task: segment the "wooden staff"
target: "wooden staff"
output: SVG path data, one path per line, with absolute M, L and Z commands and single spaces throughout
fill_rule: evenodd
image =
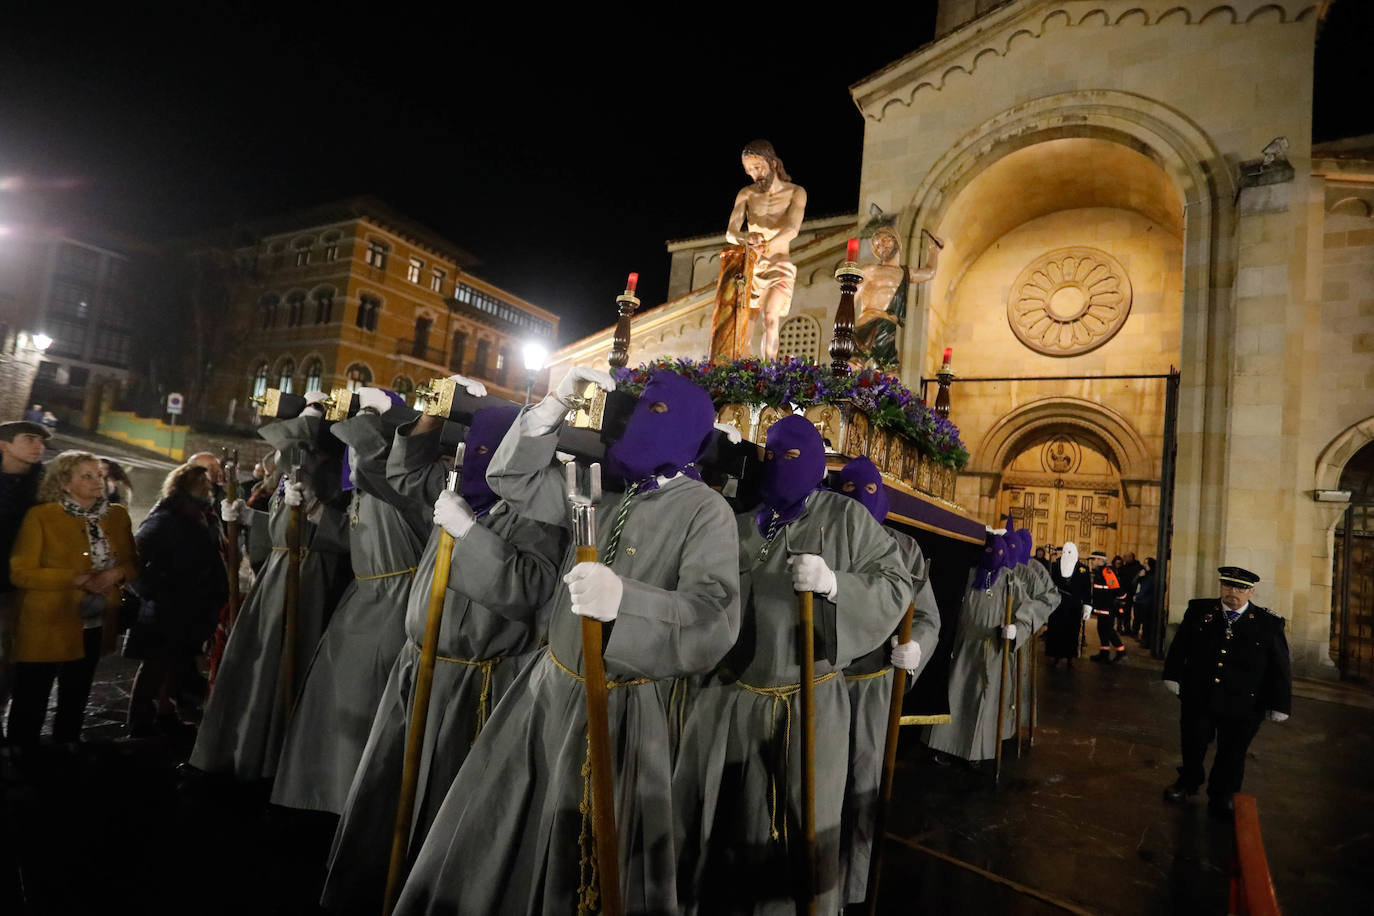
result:
M 1035 732 L 1038 716 L 1038 669 L 1037 652 L 1032 649 L 1030 653 L 1030 712 L 1028 722 L 1028 747 L 1033 748 Z M 1044 633 L 1044 628 L 1040 631 Z
M 230 630 L 235 623 L 241 599 L 239 576 L 240 556 L 239 551 L 240 521 L 236 520 L 226 523 L 226 562 L 229 591 L 228 608 L 228 619 Z M 237 459 L 237 449 L 225 451 L 222 465 L 225 476 L 225 489 L 227 500 L 232 504 L 238 500 Z
M 994 784 L 999 785 L 1003 752 L 1002 747 L 1002 733 L 1005 713 L 1007 680 L 1008 676 L 1009 658 L 1004 632 L 998 635 L 1003 644 L 1002 649 L 997 711 Z M 1012 593 L 1008 582 L 1004 618 L 1004 626 L 1010 626 L 1012 621 Z
M 801 771 L 803 803 L 802 812 L 802 825 L 804 837 L 804 853 L 803 894 L 799 910 L 813 915 L 816 884 L 816 855 L 817 837 L 815 819 L 815 779 L 814 768 L 815 746 L 814 655 L 814 594 L 808 591 L 799 594 L 801 658 L 800 697 L 801 714 L 803 722 Z
M 401 787 L 393 830 L 393 837 L 384 900 L 383 915 L 391 916 L 402 888 L 412 828 L 412 822 L 418 786 L 418 777 L 424 742 L 444 606 L 450 577 L 454 537 L 441 526 L 429 596 L 426 620 L 404 753 Z M 465 453 L 465 443 L 460 443 L 455 454 L 454 469 L 449 475 L 448 490 L 457 492 Z
M 1015 752 L 1018 759 L 1021 755 L 1021 743 L 1023 707 L 1022 703 L 1023 697 L 1022 685 L 1023 673 L 1023 653 L 1025 646 L 1015 650 L 1014 655 L 1015 686 L 1013 704 L 1016 726 L 1016 735 Z
M 888 716 L 882 773 L 874 824 L 873 843 L 870 859 L 867 886 L 867 913 L 872 916 L 876 915 L 879 888 L 883 859 L 887 809 L 891 800 L 902 709 L 907 679 L 907 670 L 894 667 L 892 688 Z M 910 642 L 913 622 L 914 605 L 909 605 L 899 627 L 898 644 Z
M 600 621 L 582 615 L 580 619 L 592 795 L 593 834 L 596 857 L 601 913 L 605 916 L 620 916 L 623 912 L 620 896 L 617 828 L 615 814 L 606 675 L 603 654 L 603 629 Z M 597 562 L 595 507 L 600 498 L 600 465 L 593 463 L 589 469 L 589 494 L 582 494 L 577 485 L 575 463 L 566 464 L 569 499 L 573 509 L 577 562 Z
M 279 672 L 280 686 L 280 699 L 283 721 L 289 721 L 296 697 L 296 674 L 295 656 L 298 637 L 303 506 L 290 506 L 288 510 L 286 537 L 287 563 L 284 603 L 282 653 Z M 291 483 L 300 483 L 300 464 L 295 464 L 291 476 Z

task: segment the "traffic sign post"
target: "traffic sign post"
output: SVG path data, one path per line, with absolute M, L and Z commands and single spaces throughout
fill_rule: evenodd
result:
M 173 392 L 167 396 L 166 409 L 170 419 L 170 425 L 175 425 L 176 421 L 176 417 L 183 413 L 184 405 L 184 400 L 182 394 Z

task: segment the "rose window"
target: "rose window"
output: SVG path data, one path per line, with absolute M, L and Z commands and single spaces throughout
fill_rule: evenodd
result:
M 1008 303 L 1008 318 L 1012 331 L 1029 348 L 1050 356 L 1072 356 L 1088 352 L 1110 340 L 1125 323 L 1131 307 L 1131 287 L 1124 268 L 1115 258 L 1101 250 L 1083 247 L 1057 249 L 1039 256 L 1023 270 L 1012 285 Z

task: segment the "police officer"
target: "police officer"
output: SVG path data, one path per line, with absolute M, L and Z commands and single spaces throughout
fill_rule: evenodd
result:
M 1196 794 L 1204 779 L 1203 762 L 1207 748 L 1215 735 L 1217 748 L 1208 784 L 1209 812 L 1225 820 L 1233 810 L 1232 796 L 1241 788 L 1247 748 L 1265 717 L 1278 723 L 1287 719 L 1291 710 L 1291 670 L 1283 617 L 1250 602 L 1259 575 L 1238 567 L 1219 567 L 1220 598 L 1192 599 L 1167 655 L 1163 675 L 1165 687 L 1181 699 L 1181 740 L 1183 761 L 1177 781 L 1163 792 L 1167 801 L 1181 802 Z
M 1090 659 L 1095 662 L 1120 661 L 1126 654 L 1125 644 L 1116 631 L 1115 622 L 1120 600 L 1124 593 L 1114 569 L 1108 565 L 1106 553 L 1097 549 L 1091 553 L 1089 558 L 1092 580 L 1092 603 L 1093 614 L 1096 618 L 1101 651 Z M 1112 658 L 1111 651 L 1114 647 L 1117 654 Z

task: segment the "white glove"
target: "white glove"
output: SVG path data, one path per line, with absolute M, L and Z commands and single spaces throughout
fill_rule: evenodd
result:
M 616 386 L 613 378 L 606 372 L 588 367 L 573 367 L 564 375 L 555 391 L 554 396 L 566 406 L 573 396 L 583 387 L 580 383 L 590 381 L 595 383 L 605 391 L 614 391 Z
M 446 490 L 439 494 L 433 508 L 433 521 L 455 538 L 461 539 L 471 528 L 476 521 L 476 516 L 467 502 L 461 496 Z
M 246 504 L 243 499 L 231 500 L 221 500 L 220 509 L 221 520 L 227 523 L 238 521 L 243 510 Z
M 1180 683 L 1173 680 L 1165 679 L 1163 682 L 1165 689 L 1170 693 L 1176 696 L 1180 695 Z
M 1015 624 L 1008 624 L 998 629 L 1003 638 L 1009 641 L 1015 641 L 1017 633 L 1017 628 Z
M 323 417 L 324 413 L 324 409 L 321 402 L 329 398 L 327 393 L 320 391 L 309 391 L 304 396 L 306 406 L 302 411 L 302 416 L 316 416 Z
M 470 396 L 477 397 L 484 397 L 488 394 L 484 384 L 479 381 L 474 380 L 459 374 L 448 376 L 448 380 L 453 382 L 464 389 Z
M 1093 613 L 1093 608 L 1091 604 L 1082 604 L 1082 620 L 1085 622 L 1090 619 Z
M 609 374 L 599 370 L 583 367 L 573 367 L 564 376 L 555 390 L 527 412 L 522 420 L 524 433 L 531 435 L 543 435 L 555 430 L 570 407 L 570 401 L 585 381 L 593 381 L 607 391 L 615 390 L 615 382 Z
M 363 387 L 357 391 L 360 409 L 371 409 L 382 415 L 390 410 L 393 404 L 386 392 L 379 388 L 371 387 Z
M 618 576 L 606 565 L 595 562 L 582 562 L 577 564 L 562 578 L 568 584 L 571 601 L 571 609 L 573 613 L 603 622 L 615 621 L 623 594 L 623 584 Z
M 909 674 L 914 676 L 921 663 L 921 649 L 919 644 L 913 641 L 900 643 L 898 637 L 894 635 L 891 639 L 891 661 L 893 666 L 904 670 Z
M 283 496 L 285 504 L 290 507 L 298 507 L 303 505 L 304 501 L 304 489 L 303 485 L 299 483 L 291 482 L 285 488 Z
M 812 554 L 798 554 L 788 557 L 787 564 L 791 571 L 792 585 L 796 592 L 814 592 L 820 594 L 833 601 L 837 592 L 837 580 L 834 573 L 820 556 Z
M 1267 714 L 1269 720 L 1278 723 L 1284 722 L 1289 718 L 1289 714 L 1274 710 L 1270 710 Z
M 732 424 L 716 422 L 713 427 L 726 435 L 731 444 L 739 444 L 742 440 L 742 436 L 740 430 Z

